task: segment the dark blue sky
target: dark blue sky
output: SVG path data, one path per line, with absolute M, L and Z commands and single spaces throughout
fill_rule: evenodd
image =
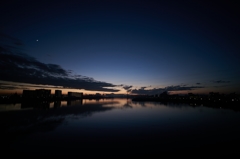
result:
M 106 92 L 123 93 L 127 91 L 134 93 L 159 93 L 165 90 L 181 92 L 207 93 L 211 91 L 224 92 L 240 92 L 240 43 L 239 4 L 229 1 L 214 2 L 192 1 L 79 1 L 63 1 L 11 1 L 1 2 L 1 57 L 1 89 L 8 89 L 21 88 L 21 86 L 13 86 L 5 81 L 58 86 L 65 88 L 72 88 Z M 16 45 L 16 41 L 24 45 Z

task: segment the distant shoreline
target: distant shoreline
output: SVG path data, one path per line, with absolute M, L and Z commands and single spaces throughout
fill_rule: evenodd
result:
M 123 98 L 129 99 L 127 98 L 129 97 L 96 97 L 92 96 L 94 97 L 70 97 L 54 98 L 55 97 L 47 98 L 25 98 L 9 99 L 0 99 L 0 104 L 5 104 L 9 103 L 10 104 L 26 102 L 42 102 L 44 101 L 49 102 L 60 101 L 77 100 L 90 99 L 88 100 L 96 99 L 94 100 L 106 99 Z
M 218 108 L 226 108 L 233 109 L 239 111 L 240 111 L 240 101 L 239 99 L 225 98 L 211 98 L 207 97 L 203 98 L 191 98 L 193 99 L 187 98 L 178 98 L 164 97 L 135 97 L 137 98 L 133 98 L 132 101 L 139 102 L 160 102 L 165 104 L 169 103 L 182 104 L 187 104 L 193 106 L 202 106 Z

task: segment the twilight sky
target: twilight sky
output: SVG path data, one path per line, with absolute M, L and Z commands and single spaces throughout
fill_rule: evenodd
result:
M 224 93 L 240 92 L 240 15 L 239 6 L 236 2 L 226 1 L 207 2 L 201 1 L 130 1 L 99 1 L 95 0 L 79 1 L 64 0 L 52 1 L 39 1 L 9 0 L 0 3 L 0 17 L 1 21 L 0 30 L 0 86 L 1 92 L 22 92 L 22 89 L 34 89 L 38 88 L 59 89 L 65 91 L 78 91 L 86 93 L 124 93 L 128 92 L 134 94 L 154 94 L 169 91 L 176 93 L 208 93 L 212 91 Z

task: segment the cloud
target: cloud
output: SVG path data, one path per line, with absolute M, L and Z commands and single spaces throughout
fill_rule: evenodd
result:
M 18 39 L 2 33 L 0 33 L 0 43 L 5 45 L 9 44 L 13 44 L 17 46 L 21 46 L 24 44 L 21 42 L 22 41 Z M 12 47 L 14 48 L 14 46 L 9 46 Z
M 121 85 L 123 89 L 124 89 L 128 92 L 130 92 L 132 87 L 134 86 L 125 85 Z
M 203 88 L 205 87 L 197 86 L 182 86 L 178 85 L 176 86 L 168 86 L 164 88 L 160 88 L 148 89 L 146 90 L 145 88 L 147 87 L 143 87 L 139 89 L 135 89 L 131 91 L 131 93 L 136 94 L 159 94 L 165 91 L 176 91 L 191 90 L 196 89 Z
M 4 83 L 0 83 L 0 89 L 3 90 L 7 89 L 8 90 L 13 90 L 18 89 L 18 86 L 5 84 Z
M 132 95 L 133 94 L 137 94 L 141 95 L 146 94 L 158 94 L 163 92 L 165 90 L 162 88 L 155 89 L 157 88 L 145 90 L 145 87 L 143 87 L 139 89 L 135 89 L 131 90 Z
M 96 80 L 90 77 L 79 75 L 74 75 L 71 71 L 63 69 L 62 67 L 56 64 L 47 64 L 40 62 L 34 58 L 22 52 L 15 48 L 16 43 L 13 43 L 17 40 L 8 36 L 3 36 L 3 34 L 0 34 L 0 41 L 5 41 L 1 38 L 9 39 L 8 40 L 12 41 L 12 45 L 6 45 L 1 42 L 0 45 L 0 80 L 6 81 L 19 82 L 34 84 L 52 85 L 57 86 L 62 86 L 66 88 L 81 89 L 89 90 L 94 91 L 117 92 L 120 90 L 105 87 L 115 87 L 116 85 L 109 83 Z M 10 47 L 13 45 L 14 47 Z
M 198 83 L 195 84 L 200 85 L 202 84 L 198 82 Z
M 225 83 L 229 83 L 231 81 L 218 80 L 212 81 L 214 83 L 219 83 L 217 84 Z
M 185 87 L 178 85 L 176 86 L 171 86 L 165 87 L 165 90 L 168 91 L 178 91 L 187 90 L 191 90 L 201 88 L 205 88 L 201 86 L 183 86 Z
M 60 86 L 46 85 L 34 84 L 22 83 L 12 82 L 4 81 L 0 81 L 0 89 L 5 90 L 10 90 L 23 89 L 28 90 L 26 89 L 34 88 L 39 89 L 37 88 L 53 89 L 61 89 L 64 87 Z

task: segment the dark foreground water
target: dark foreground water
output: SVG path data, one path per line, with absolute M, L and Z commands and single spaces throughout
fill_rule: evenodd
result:
M 8 155 L 28 155 L 39 156 L 43 155 L 60 156 L 64 155 L 69 156 L 99 157 L 106 156 L 116 157 L 138 156 L 147 155 L 145 156 L 168 154 L 188 154 L 194 152 L 195 156 L 202 154 L 207 154 L 211 153 L 216 155 L 223 154 L 232 154 L 240 152 L 240 112 L 225 109 L 200 106 L 190 106 L 186 104 L 164 104 L 156 102 L 132 102 L 131 99 L 106 99 L 102 100 L 65 101 L 48 103 L 26 103 L 11 105 L 0 105 L 1 140 L 1 154 L 5 153 Z

